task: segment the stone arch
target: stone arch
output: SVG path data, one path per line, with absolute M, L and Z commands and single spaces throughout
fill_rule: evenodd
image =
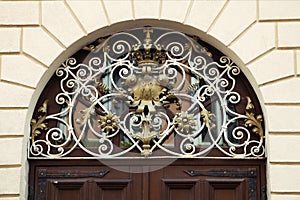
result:
M 174 29 L 180 31 L 190 34 L 194 34 L 201 37 L 205 41 L 211 44 L 220 49 L 226 54 L 233 59 L 233 61 L 239 65 L 248 78 L 250 77 L 250 81 L 256 90 L 258 90 L 254 79 L 251 80 L 251 74 L 248 69 L 244 66 L 243 62 L 233 51 L 229 49 L 219 41 L 208 35 L 204 32 L 190 26 L 185 25 L 175 22 L 164 20 L 139 20 L 120 22 L 110 26 L 101 28 L 86 36 L 78 40 L 78 41 L 71 45 L 54 60 L 49 67 L 41 79 L 36 90 L 35 91 L 31 100 L 30 103 L 25 125 L 25 129 L 28 129 L 30 123 L 28 119 L 31 119 L 32 113 L 38 97 L 47 82 L 58 66 L 62 63 L 64 59 L 68 57 L 88 43 L 106 34 L 120 31 L 126 27 L 126 29 L 144 25 L 149 26 L 157 26 Z M 28 141 L 29 129 L 26 133 L 24 142 L 25 141 Z M 23 162 L 23 167 L 25 164 Z M 26 160 L 26 158 L 23 159 Z
M 211 17 L 213 20 L 203 23 L 195 21 L 201 15 L 195 11 L 198 5 L 197 0 L 193 3 L 184 3 L 173 5 L 167 2 L 153 6 L 157 11 L 152 14 L 147 12 L 143 6 L 136 2 L 134 5 L 128 1 L 119 5 L 112 3 L 104 2 L 100 7 L 105 14 L 102 16 L 106 22 L 93 27 L 85 23 L 89 20 L 81 17 L 88 12 L 78 10 L 75 6 L 70 3 L 57 2 L 53 3 L 41 2 L 42 18 L 39 27 L 29 27 L 23 29 L 23 51 L 25 56 L 33 60 L 39 65 L 50 68 L 42 77 L 40 72 L 34 79 L 40 80 L 31 100 L 29 106 L 26 119 L 30 119 L 37 97 L 43 87 L 55 69 L 61 62 L 65 58 L 73 53 L 86 43 L 96 37 L 100 33 L 110 32 L 120 30 L 125 26 L 128 28 L 142 24 L 163 26 L 167 28 L 173 28 L 180 31 L 182 30 L 202 36 L 204 40 L 216 47 L 228 55 L 240 66 L 251 82 L 262 102 L 262 96 L 256 80 L 247 66 L 252 60 L 269 51 L 275 46 L 275 38 L 271 37 L 270 42 L 266 45 L 256 44 L 250 48 L 250 54 L 247 53 L 247 39 L 257 37 L 258 32 L 262 38 L 270 33 L 275 33 L 273 25 L 266 23 L 256 23 L 256 15 L 241 17 L 245 27 L 234 30 L 235 33 L 229 38 L 216 34 L 222 25 L 222 20 L 226 20 L 229 8 L 234 9 L 235 5 L 220 1 L 218 6 L 213 9 Z M 75 34 L 69 32 L 65 35 L 61 35 L 54 29 L 50 18 L 50 10 L 58 14 L 59 10 L 62 16 L 69 16 L 66 18 L 74 22 L 70 23 L 70 26 L 76 26 L 79 33 Z M 168 6 L 172 6 L 177 9 L 183 6 L 185 14 L 172 16 L 171 12 L 167 11 Z M 126 17 L 120 17 L 118 11 L 124 7 L 131 7 L 131 11 L 127 11 Z M 40 48 L 38 40 L 43 41 L 47 51 L 47 56 L 39 52 Z M 27 120 L 25 124 L 25 133 L 28 133 L 29 121 Z M 250 10 L 255 13 L 256 8 L 251 3 Z M 25 169 L 26 158 L 23 158 L 22 166 Z M 66 26 L 66 21 L 56 25 L 59 26 Z M 54 11 L 53 6 L 62 8 Z M 24 149 L 26 147 L 27 136 L 25 137 Z M 234 22 L 238 27 L 239 22 Z M 89 8 L 93 8 L 90 4 Z M 135 8 L 133 12 L 132 6 Z M 64 39 L 70 37 L 71 39 Z
M 1 2 L 1 35 L 4 39 L 1 43 L 1 71 L 0 92 L 5 98 L 0 99 L 1 109 L 1 149 L 10 153 L 0 155 L 1 170 L 0 175 L 8 180 L 0 184 L 0 194 L 2 198 L 17 199 L 26 199 L 27 182 L 26 161 L 26 145 L 27 137 L 23 142 L 23 132 L 28 133 L 28 120 L 25 124 L 25 115 L 30 116 L 32 109 L 30 102 L 33 92 L 37 93 L 47 75 L 43 72 L 58 64 L 54 60 L 59 61 L 59 55 L 66 55 L 64 51 L 79 39 L 103 27 L 110 28 L 111 25 L 124 21 L 134 21 L 139 19 L 166 20 L 193 27 L 221 42 L 223 46 L 235 52 L 241 62 L 248 70 L 250 79 L 265 103 L 267 126 L 270 133 L 269 137 L 268 148 L 269 159 L 268 164 L 270 184 L 269 196 L 275 199 L 294 199 L 298 197 L 299 185 L 294 177 L 299 175 L 299 158 L 298 154 L 299 132 L 300 128 L 297 119 L 299 111 L 299 74 L 300 70 L 299 63 L 300 56 L 298 35 L 299 31 L 299 1 L 228 1 L 224 0 L 216 1 L 182 1 L 162 0 L 158 1 L 134 0 L 111 1 L 107 0 L 91 1 L 68 1 L 35 1 Z M 292 152 L 280 151 L 285 148 L 289 150 L 292 145 L 296 150 Z M 57 34 L 67 27 L 66 35 Z M 23 144 L 24 149 L 16 148 Z M 282 113 L 288 113 L 283 119 Z M 289 174 L 283 173 L 289 169 Z

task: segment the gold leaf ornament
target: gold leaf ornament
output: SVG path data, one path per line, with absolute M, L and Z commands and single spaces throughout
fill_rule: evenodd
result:
M 217 126 L 213 123 L 211 121 L 212 118 L 216 116 L 215 115 L 209 111 L 204 108 L 203 108 L 201 112 L 201 117 L 203 118 L 203 122 L 204 122 L 207 128 L 211 129 L 216 127 Z
M 176 119 L 175 118 L 175 123 L 177 130 L 181 131 L 186 134 L 188 134 L 192 133 L 195 129 L 196 124 L 194 119 L 194 115 L 192 114 L 188 114 L 188 112 L 180 112 L 182 113 L 178 113 Z
M 35 137 L 36 137 L 42 133 L 42 132 L 47 130 L 48 129 L 47 124 L 48 123 L 44 122 L 46 119 L 47 114 L 48 100 L 45 100 L 42 105 L 38 110 L 38 114 L 37 119 L 31 119 L 31 124 L 30 122 L 31 128 L 31 138 L 33 143 L 35 139 Z
M 98 119 L 99 127 L 104 131 L 107 133 L 114 133 L 119 130 L 118 122 L 119 118 L 119 117 L 115 115 L 112 112 L 108 111 L 110 112 L 103 114 L 105 115 L 100 115 Z
M 247 97 L 246 115 L 249 118 L 245 120 L 245 127 L 246 127 L 250 128 L 252 132 L 260 136 L 260 138 L 263 138 L 264 136 L 263 128 L 262 125 L 263 119 L 262 115 L 259 115 L 255 116 L 254 112 L 253 114 L 254 105 L 253 105 L 251 100 L 250 97 Z

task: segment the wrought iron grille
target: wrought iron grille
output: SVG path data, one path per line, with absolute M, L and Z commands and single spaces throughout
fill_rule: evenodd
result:
M 31 122 L 31 140 L 29 146 L 29 158 L 104 158 L 161 157 L 189 158 L 210 157 L 261 158 L 265 156 L 263 119 L 257 98 L 251 87 L 238 66 L 234 64 L 232 60 L 198 38 L 171 30 L 152 27 L 129 30 L 101 38 L 85 47 L 69 58 L 57 69 L 55 74 L 49 82 L 39 100 Z

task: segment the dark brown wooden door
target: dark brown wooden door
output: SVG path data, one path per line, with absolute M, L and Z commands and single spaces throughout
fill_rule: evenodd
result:
M 207 167 L 199 166 L 170 166 L 161 170 L 151 173 L 150 178 L 151 182 L 150 189 L 150 200 L 180 200 L 184 199 L 191 200 L 201 199 L 206 200 L 255 200 L 259 199 L 259 187 L 257 173 L 258 168 L 242 167 L 237 168 L 232 166 L 211 166 Z
M 151 171 L 153 167 L 157 168 L 157 166 L 129 166 L 123 165 L 127 172 L 123 172 L 106 166 L 94 161 L 62 161 L 58 167 L 57 162 L 51 161 L 31 161 L 29 199 L 48 200 L 144 200 L 264 200 L 265 172 L 264 161 L 258 161 L 252 162 L 246 161 L 235 161 L 235 166 L 228 161 L 198 160 L 178 160 L 172 164 L 159 170 Z M 142 168 L 146 173 L 134 173 L 138 167 Z
M 35 181 L 34 185 L 35 189 L 31 188 L 36 192 L 29 198 L 41 200 L 47 199 L 52 200 L 92 200 L 97 199 L 106 200 L 118 200 L 125 199 L 123 200 L 142 199 L 142 177 L 140 174 L 136 174 L 121 172 L 105 166 L 45 166 L 39 166 L 35 168 Z

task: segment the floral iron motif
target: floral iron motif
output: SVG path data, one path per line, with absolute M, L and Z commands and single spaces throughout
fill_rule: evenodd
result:
M 31 119 L 31 123 L 30 124 L 32 128 L 31 133 L 31 137 L 33 143 L 36 137 L 41 134 L 42 134 L 42 132 L 47 130 L 47 123 L 45 122 L 47 114 L 48 100 L 45 100 L 41 107 L 38 110 L 38 114 L 37 119 Z
M 104 132 L 108 133 L 112 133 L 116 132 L 119 128 L 118 123 L 118 116 L 116 116 L 110 112 L 106 113 L 108 114 L 100 115 L 98 119 L 99 125 Z
M 239 114 L 234 107 L 242 105 L 241 96 L 235 89 L 240 70 L 228 57 L 222 56 L 219 61 L 214 61 L 212 53 L 193 39 L 181 33 L 167 29 L 153 28 L 143 28 L 121 32 L 105 38 L 102 38 L 82 49 L 88 53 L 84 59 L 79 61 L 74 57 L 68 58 L 56 71 L 56 75 L 60 80 L 60 89 L 55 98 L 56 103 L 62 107 L 58 113 L 47 115 L 47 100 L 37 112 L 38 118 L 31 121 L 32 131 L 32 139 L 29 150 L 29 158 L 36 158 L 43 157 L 56 158 L 67 157 L 76 148 L 80 148 L 93 158 L 99 158 L 132 157 L 132 152 L 137 157 L 209 157 L 212 150 L 218 150 L 226 157 L 252 157 L 259 158 L 264 157 L 263 124 L 262 115 L 256 115 L 249 96 L 245 112 Z M 57 121 L 48 126 L 46 120 Z M 260 135 L 258 139 L 253 136 Z
M 254 105 L 253 105 L 251 100 L 250 97 L 247 97 L 246 115 L 249 118 L 245 120 L 245 126 L 251 128 L 251 131 L 256 134 L 260 136 L 262 138 L 264 137 L 262 124 L 263 120 L 263 119 L 262 115 L 257 115 L 256 118 L 254 112 L 253 114 Z
M 207 128 L 215 128 L 216 125 L 211 122 L 211 118 L 215 117 L 216 116 L 209 111 L 204 108 L 203 109 L 201 112 L 201 117 L 203 118 L 203 122 L 204 122 Z
M 194 118 L 195 116 L 192 114 L 188 114 L 187 112 L 183 112 L 181 113 L 177 113 L 177 116 L 175 120 L 176 128 L 178 130 L 186 134 L 189 134 L 195 131 L 196 124 Z

